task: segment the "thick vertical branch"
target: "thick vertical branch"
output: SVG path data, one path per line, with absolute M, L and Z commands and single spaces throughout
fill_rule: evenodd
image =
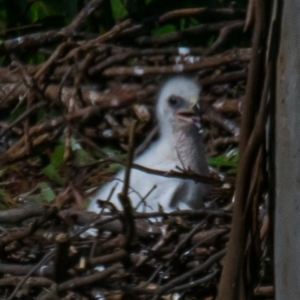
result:
M 128 192 L 130 181 L 130 176 L 133 158 L 134 156 L 134 143 L 136 124 L 137 124 L 135 120 L 133 120 L 130 125 L 129 148 L 126 168 L 124 176 L 124 183 L 122 192 L 118 194 L 119 199 L 122 205 L 124 212 L 124 219 L 123 219 L 125 227 L 126 245 L 127 246 L 129 246 L 134 235 L 134 231 L 135 229 L 134 224 L 133 211 L 130 199 L 128 196 Z
M 241 134 L 239 146 L 239 151 L 241 158 L 244 151 L 251 133 L 253 126 L 255 118 L 259 105 L 260 97 L 263 83 L 264 65 L 264 58 L 265 52 L 263 47 L 265 42 L 266 36 L 266 22 L 265 1 L 250 0 L 255 3 L 253 3 L 254 14 L 255 14 L 254 21 L 255 21 L 253 34 L 251 60 L 249 68 L 248 78 L 245 99 L 244 108 L 244 112 L 242 120 L 241 130 Z
M 232 229 L 223 271 L 220 284 L 218 298 L 220 300 L 228 300 L 245 299 L 246 292 L 241 284 L 241 273 L 244 257 L 246 240 L 250 225 L 245 223 L 245 212 L 247 196 L 250 185 L 250 177 L 253 167 L 253 163 L 263 140 L 266 115 L 266 105 L 268 93 L 269 80 L 270 76 L 267 76 L 264 86 L 264 94 L 262 91 L 262 84 L 264 76 L 264 61 L 266 38 L 266 1 L 259 1 L 253 0 L 253 7 L 255 11 L 254 18 L 255 23 L 254 26 L 252 55 L 249 73 L 246 93 L 245 106 L 241 130 L 241 138 L 239 147 L 240 157 L 236 186 L 234 209 Z M 260 107 L 257 118 L 255 118 L 258 106 Z M 261 103 L 258 102 L 262 99 Z

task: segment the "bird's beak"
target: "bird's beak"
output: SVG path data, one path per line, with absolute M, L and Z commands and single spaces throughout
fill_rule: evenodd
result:
M 176 117 L 180 120 L 188 123 L 192 123 L 197 125 L 200 124 L 200 118 L 196 113 L 194 110 L 190 109 L 183 109 L 181 110 L 180 110 L 175 113 Z
M 178 110 L 175 114 L 178 119 L 187 123 L 191 123 L 196 125 L 199 128 L 201 128 L 200 123 L 199 111 L 199 107 L 197 99 L 192 98 L 189 103 L 189 109 L 184 109 Z

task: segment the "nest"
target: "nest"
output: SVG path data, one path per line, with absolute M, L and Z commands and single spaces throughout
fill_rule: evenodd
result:
M 242 35 L 245 11 L 230 8 L 211 10 L 204 8 L 183 9 L 169 12 L 158 17 L 150 24 L 133 24 L 131 20 L 124 20 L 103 35 L 98 36 L 82 35 L 78 29 L 103 1 L 91 0 L 68 26 L 59 30 L 31 34 L 3 42 L 0 51 L 11 52 L 33 48 L 39 49 L 49 44 L 56 45 L 55 51 L 43 50 L 49 58 L 41 65 L 27 65 L 14 60 L 9 67 L 0 68 L 1 108 L 5 112 L 22 111 L 10 122 L 6 117 L 0 124 L 2 178 L 5 183 L 4 207 L 9 209 L 0 212 L 1 232 L 0 295 L 6 299 L 125 299 L 130 297 L 136 299 L 215 299 L 231 225 L 231 201 L 234 189 L 236 160 L 232 162 L 229 150 L 235 150 L 239 140 L 241 115 L 251 49 L 238 47 L 228 49 L 227 42 L 232 33 Z M 202 116 L 207 153 L 211 157 L 221 155 L 226 151 L 229 158 L 223 166 L 212 160 L 215 173 L 206 179 L 187 170 L 174 171 L 168 175 L 210 182 L 213 187 L 205 209 L 197 211 L 185 211 L 142 213 L 131 211 L 124 213 L 113 210 L 109 213 L 96 214 L 84 211 L 91 190 L 110 178 L 124 161 L 124 153 L 130 148 L 129 139 L 131 118 L 139 121 L 135 133 L 139 151 L 143 151 L 155 136 L 156 130 L 153 114 L 153 103 L 159 86 L 166 76 L 188 73 L 197 78 L 203 88 L 201 96 Z M 185 17 L 197 16 L 208 13 L 223 21 L 206 23 L 158 36 L 148 35 L 148 29 Z M 215 33 L 217 37 L 209 47 L 199 47 L 195 40 L 208 33 Z M 268 230 L 264 217 L 262 216 L 260 240 L 264 240 Z M 272 288 L 256 290 L 256 295 L 272 295 Z M 261 269 L 265 269 L 265 259 Z
M 102 216 L 89 212 L 77 211 L 73 209 L 58 210 L 52 207 L 31 207 L 15 209 L 4 212 L 2 217 L 7 219 L 7 223 L 24 222 L 25 226 L 7 229 L 3 232 L 2 243 L 2 250 L 6 263 L 0 264 L 1 271 L 11 275 L 0 280 L 2 288 L 9 290 L 23 281 L 22 288 L 16 293 L 20 297 L 34 297 L 40 294 L 44 287 L 50 290 L 45 294 L 64 295 L 66 300 L 72 294 L 87 299 L 100 297 L 118 299 L 132 295 L 136 298 L 150 297 L 159 299 L 163 295 L 174 296 L 178 293 L 183 293 L 187 296 L 201 297 L 215 293 L 220 270 L 220 261 L 226 253 L 225 246 L 230 228 L 231 213 L 213 210 L 143 213 L 133 213 L 134 224 L 132 231 L 123 213 Z

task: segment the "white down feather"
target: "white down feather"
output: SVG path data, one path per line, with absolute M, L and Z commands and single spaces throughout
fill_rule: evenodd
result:
M 200 174 L 204 175 L 208 174 L 208 166 L 206 161 L 203 141 L 199 130 L 195 124 L 183 121 L 177 117 L 176 113 L 191 108 L 199 98 L 200 88 L 193 80 L 186 77 L 175 77 L 165 83 L 159 94 L 156 106 L 156 114 L 158 122 L 160 135 L 158 139 L 141 155 L 134 159 L 134 163 L 153 169 L 166 171 L 175 170 L 176 166 L 188 168 Z M 145 200 L 146 205 L 142 204 L 138 205 L 138 211 L 147 211 L 145 212 L 158 211 L 159 205 L 166 211 L 170 211 L 177 208 L 182 209 L 198 209 L 203 207 L 203 198 L 207 195 L 209 188 L 207 185 L 189 180 L 160 176 L 147 173 L 136 169 L 132 169 L 130 179 L 130 187 L 128 195 L 134 209 L 142 200 L 142 198 L 148 195 Z M 97 200 L 107 200 L 110 194 L 112 189 L 116 186 L 115 190 L 110 200 L 118 209 L 122 209 L 118 196 L 123 187 L 124 173 L 124 169 L 116 174 L 111 181 L 103 185 L 99 188 L 91 199 L 88 210 L 98 212 L 100 209 L 97 204 Z M 174 108 L 170 106 L 169 99 L 174 96 L 182 99 L 178 108 Z

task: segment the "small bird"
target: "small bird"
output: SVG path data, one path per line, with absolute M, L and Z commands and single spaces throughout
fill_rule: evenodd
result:
M 207 175 L 209 171 L 202 136 L 199 131 L 200 125 L 198 116 L 200 87 L 195 81 L 187 77 L 174 77 L 166 82 L 162 87 L 159 93 L 156 105 L 156 115 L 158 123 L 159 133 L 159 138 L 143 153 L 134 159 L 134 163 L 149 168 L 168 172 L 179 167 L 183 169 L 189 169 L 201 175 Z M 136 169 L 132 169 L 130 177 L 130 187 L 128 193 L 133 209 L 140 212 L 148 212 L 157 211 L 160 207 L 167 212 L 177 209 L 199 209 L 203 207 L 203 200 L 209 190 L 209 186 L 202 183 L 180 178 L 164 177 L 144 172 Z M 118 198 L 118 194 L 122 191 L 125 169 L 119 171 L 111 181 L 100 187 L 92 198 L 89 205 L 88 210 L 97 212 L 101 211 L 96 200 L 106 200 L 110 197 L 109 201 L 113 203 L 117 209 L 122 209 L 121 204 Z M 113 194 L 110 195 L 113 188 Z

